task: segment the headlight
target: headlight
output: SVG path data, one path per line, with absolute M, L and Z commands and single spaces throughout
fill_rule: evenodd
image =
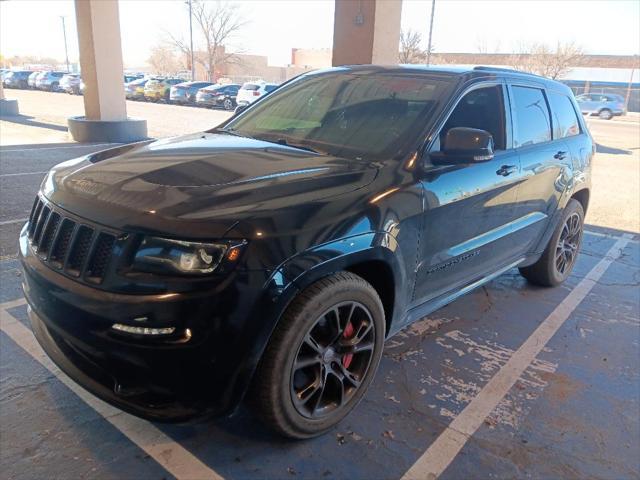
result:
M 224 261 L 235 262 L 239 257 L 242 249 L 247 242 L 241 241 L 236 241 L 209 243 L 192 242 L 151 237 L 145 237 L 141 243 L 135 255 L 132 266 L 134 270 L 144 272 L 166 274 L 188 274 L 199 275 L 211 273 Z

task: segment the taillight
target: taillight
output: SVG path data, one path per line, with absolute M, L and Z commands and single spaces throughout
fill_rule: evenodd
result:
M 253 96 L 258 96 L 260 95 L 259 91 L 253 91 Z

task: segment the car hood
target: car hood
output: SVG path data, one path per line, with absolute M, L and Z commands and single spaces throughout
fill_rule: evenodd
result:
M 52 202 L 72 213 L 103 225 L 123 230 L 151 232 L 192 238 L 221 237 L 240 221 L 249 220 L 252 216 L 290 206 L 316 202 L 324 198 L 332 198 L 362 188 L 374 180 L 377 169 L 368 162 L 321 155 L 287 146 L 225 134 L 202 133 L 119 147 L 59 164 L 44 179 L 43 192 Z

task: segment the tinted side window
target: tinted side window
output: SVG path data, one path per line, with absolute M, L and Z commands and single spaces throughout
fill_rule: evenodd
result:
M 544 142 L 551 139 L 551 126 L 548 108 L 542 90 L 535 88 L 515 86 L 512 88 L 513 94 L 514 112 L 516 123 L 516 129 L 514 137 L 515 146 L 524 146 Z
M 553 113 L 554 133 L 553 135 L 554 139 L 562 138 L 579 134 L 580 132 L 578 120 L 572 102 L 567 96 L 551 92 L 548 92 L 548 97 L 551 107 Z
M 505 134 L 505 119 L 502 86 L 498 86 L 479 88 L 468 93 L 462 98 L 453 111 L 441 131 L 440 138 L 440 145 L 444 145 L 444 140 L 448 131 L 452 128 L 459 127 L 475 128 L 487 131 L 493 136 L 496 151 L 506 149 Z

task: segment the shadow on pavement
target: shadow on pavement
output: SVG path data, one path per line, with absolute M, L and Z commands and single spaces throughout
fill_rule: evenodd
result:
M 602 145 L 598 143 L 596 144 L 597 150 L 596 148 L 597 153 L 613 154 L 620 155 L 631 155 L 632 152 L 629 150 L 610 147 Z
M 18 115 L 16 116 L 10 116 L 2 117 L 2 120 L 13 123 L 40 128 L 44 128 L 64 132 L 68 131 L 68 127 L 50 123 L 49 123 L 32 120 L 35 117 L 24 115 Z

